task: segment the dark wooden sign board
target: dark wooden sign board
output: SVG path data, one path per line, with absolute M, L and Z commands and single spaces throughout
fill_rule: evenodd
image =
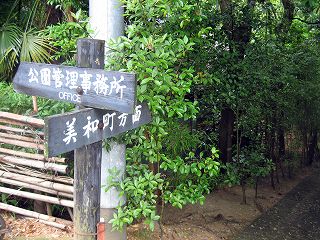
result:
M 135 74 L 113 71 L 107 71 L 99 69 L 74 67 L 50 64 L 21 62 L 13 81 L 14 89 L 19 92 L 34 96 L 40 96 L 52 99 L 65 101 L 90 107 L 102 109 L 108 109 L 126 113 L 133 113 L 136 105 L 136 81 Z
M 81 147 L 85 145 L 88 145 L 119 134 L 138 127 L 151 121 L 151 115 L 146 103 L 143 103 L 136 106 L 134 114 L 121 113 L 119 112 L 88 108 L 68 113 L 51 116 L 45 119 L 45 143 L 46 147 L 45 154 L 49 157 L 55 156 Z

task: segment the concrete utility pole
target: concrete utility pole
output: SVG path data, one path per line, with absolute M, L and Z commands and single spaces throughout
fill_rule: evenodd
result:
M 107 41 L 106 42 L 106 56 L 105 60 L 108 61 L 108 43 L 110 39 L 115 39 L 124 34 L 124 27 L 123 8 L 119 0 L 89 0 L 89 9 L 90 23 L 91 27 L 94 31 L 93 38 Z M 116 210 L 115 208 L 120 204 L 125 204 L 125 197 L 119 197 L 119 192 L 115 189 L 110 189 L 107 193 L 101 188 L 101 194 L 100 215 L 104 220 L 106 224 L 105 229 L 105 239 L 112 240 L 126 240 L 126 228 L 122 232 L 116 231 L 111 231 L 112 226 L 107 222 L 113 218 L 113 214 Z M 108 170 L 115 168 L 120 171 L 120 178 L 124 176 L 126 166 L 125 155 L 125 145 L 113 142 L 111 145 L 111 151 L 107 152 L 103 147 L 102 152 L 101 175 L 101 184 L 106 184 L 108 175 Z

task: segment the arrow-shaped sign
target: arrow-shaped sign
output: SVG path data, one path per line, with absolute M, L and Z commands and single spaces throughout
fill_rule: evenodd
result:
M 151 115 L 146 103 L 135 106 L 135 114 L 120 113 L 120 112 L 88 108 L 68 113 L 51 116 L 45 119 L 45 143 L 46 147 L 45 151 L 45 155 L 49 157 L 56 156 L 62 153 L 68 152 L 83 146 L 88 145 L 119 134 L 138 127 L 151 121 Z
M 21 62 L 13 81 L 15 90 L 29 95 L 46 97 L 51 99 L 60 100 L 95 108 L 104 109 L 110 109 L 125 113 L 133 113 L 135 108 L 136 100 L 136 83 L 135 74 L 113 71 L 107 71 L 99 69 L 72 67 L 60 65 Z

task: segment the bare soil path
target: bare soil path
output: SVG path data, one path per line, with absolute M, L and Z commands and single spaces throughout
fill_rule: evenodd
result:
M 286 240 L 320 240 L 320 171 L 316 171 L 310 176 L 306 178 L 302 181 L 294 188 L 280 201 L 273 207 L 251 224 L 238 236 L 233 239 L 238 240 Z
M 259 187 L 259 197 L 255 200 L 254 195 L 254 191 L 251 187 L 247 191 L 247 198 L 248 204 L 245 205 L 241 204 L 242 196 L 242 192 L 239 186 L 217 190 L 207 196 L 206 200 L 204 205 L 187 205 L 182 210 L 171 207 L 165 207 L 162 223 L 162 240 L 229 240 L 234 238 L 240 232 L 247 227 L 250 229 L 251 223 L 262 214 L 271 208 L 285 196 L 289 191 L 306 177 L 312 173 L 312 169 L 304 169 L 293 179 L 281 179 L 275 190 L 271 188 L 269 182 L 266 182 Z M 0 212 L 0 214 L 4 216 L 10 232 L 6 234 L 4 240 L 52 240 L 56 239 L 63 240 L 73 240 L 73 229 L 71 225 L 66 231 L 47 226 L 33 219 L 27 219 Z M 153 233 L 145 227 L 142 223 L 128 227 L 128 240 L 160 240 L 161 233 L 159 225 L 156 225 L 156 229 Z M 305 188 L 309 192 L 313 191 L 313 187 L 301 185 L 302 190 Z M 259 240 L 264 238 L 254 237 L 252 238 L 240 238 L 236 240 L 246 240 L 252 239 Z M 320 229 L 307 229 L 308 232 L 319 232 Z M 315 214 L 314 217 L 320 216 L 319 211 L 314 209 Z M 297 198 L 301 199 L 302 195 L 293 195 L 293 199 Z M 280 240 L 287 238 L 269 238 Z M 319 179 L 315 179 L 314 184 L 317 180 L 320 187 Z M 303 238 L 307 240 L 319 238 Z M 318 197 L 320 201 L 320 194 L 318 190 Z M 271 229 L 273 233 L 278 231 Z M 308 236 L 307 232 L 304 236 Z M 312 175 L 311 179 L 315 178 Z

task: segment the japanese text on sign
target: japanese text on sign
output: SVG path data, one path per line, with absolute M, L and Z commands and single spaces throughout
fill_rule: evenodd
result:
M 127 122 L 128 114 L 124 113 L 112 112 L 114 113 L 108 113 L 104 114 L 102 118 L 103 120 L 103 129 L 108 128 L 109 128 L 111 132 L 112 132 L 114 128 L 114 124 L 118 124 L 118 127 L 125 127 Z M 72 121 L 68 121 L 64 124 L 66 124 L 66 128 L 64 132 L 63 131 L 64 137 L 63 142 L 64 140 L 65 144 L 69 144 L 71 142 L 75 143 L 77 141 L 77 137 L 78 133 L 76 132 L 74 127 L 77 122 L 76 118 L 73 118 Z M 98 120 L 100 119 L 92 119 L 92 117 L 91 116 L 87 116 L 87 124 L 79 129 L 83 129 L 82 136 L 87 136 L 85 137 L 90 138 L 90 134 L 94 133 L 98 130 L 100 121 Z M 139 106 L 136 106 L 135 112 L 128 121 L 132 121 L 132 124 L 134 124 L 140 120 L 142 105 L 137 105 Z
M 82 146 L 90 144 L 105 139 L 136 128 L 151 121 L 151 114 L 146 103 L 144 102 L 137 105 L 133 114 L 122 113 L 117 111 L 96 109 L 88 108 L 74 111 L 45 118 L 45 140 L 47 148 L 46 151 L 47 156 L 56 156 L 59 154 L 76 149 Z
M 56 100 L 64 101 L 82 105 L 88 107 L 100 109 L 112 110 L 130 114 L 134 112 L 136 104 L 136 91 L 137 83 L 135 74 L 117 71 L 108 71 L 101 69 L 96 69 L 38 63 L 33 63 L 21 62 L 13 80 L 13 87 L 17 92 L 35 96 L 39 96 Z
M 122 99 L 124 90 L 126 86 L 121 84 L 123 83 L 125 77 L 121 76 L 118 80 L 114 75 L 111 80 L 103 74 L 98 73 L 94 74 L 90 74 L 85 70 L 81 73 L 74 71 L 63 70 L 59 68 L 43 68 L 38 71 L 36 68 L 29 67 L 28 78 L 29 83 L 41 84 L 45 86 L 51 86 L 51 83 L 57 89 L 61 88 L 64 86 L 72 90 L 72 89 L 77 89 L 80 85 L 85 95 L 92 90 L 98 95 L 103 95 L 105 96 L 113 94 L 119 94 L 120 99 Z M 59 92 L 59 98 L 62 99 L 70 97 L 71 101 L 80 102 L 78 97 L 67 96 L 64 92 Z

